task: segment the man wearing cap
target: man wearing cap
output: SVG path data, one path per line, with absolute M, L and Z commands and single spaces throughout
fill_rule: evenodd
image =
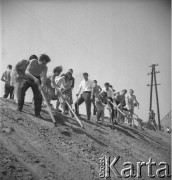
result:
M 91 112 L 91 100 L 93 97 L 93 81 L 89 80 L 88 77 L 88 73 L 84 72 L 86 73 L 83 73 L 84 80 L 82 81 L 81 82 L 79 86 L 79 90 L 77 94 L 75 95 L 78 97 L 81 91 L 83 92 L 79 98 L 77 98 L 77 101 L 75 103 L 75 111 L 78 116 L 79 114 L 79 105 L 83 103 L 85 100 L 87 115 L 87 119 L 90 120 Z
M 99 93 L 101 92 L 102 88 L 98 85 L 97 84 L 97 80 L 94 80 L 93 83 L 94 83 L 93 88 L 93 96 L 92 100 L 93 106 L 93 115 L 96 115 L 97 109 L 95 103 L 95 98 L 97 98 Z

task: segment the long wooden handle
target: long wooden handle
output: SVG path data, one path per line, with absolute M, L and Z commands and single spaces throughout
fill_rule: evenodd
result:
M 71 111 L 74 115 L 77 121 L 80 125 L 83 129 L 84 127 L 81 122 L 78 118 L 75 113 L 72 109 L 68 102 L 65 100 L 64 100 L 62 92 L 55 87 L 58 92 L 59 92 L 63 99 L 66 103 Z
M 46 104 L 47 108 L 48 111 L 50 115 L 53 122 L 54 124 L 56 122 L 51 110 L 51 109 L 48 103 L 44 94 L 44 93 L 40 87 L 40 91 Z
M 118 107 L 119 106 L 116 106 L 117 110 L 122 114 L 125 116 L 126 116 L 125 113 L 122 112 Z M 114 106 L 114 105 L 111 101 L 110 103 Z
M 66 101 L 65 101 L 67 104 L 69 108 L 74 115 L 76 119 L 82 128 L 84 128 L 84 127 L 78 118 L 75 113 L 72 109 L 68 102 Z

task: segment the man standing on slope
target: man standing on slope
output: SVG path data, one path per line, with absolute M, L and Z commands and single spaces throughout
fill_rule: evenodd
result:
M 110 118 L 112 123 L 113 123 L 114 115 L 114 109 L 112 103 L 113 103 L 114 93 L 112 89 L 111 90 L 110 85 L 107 81 L 104 85 L 104 89 L 103 87 L 102 91 L 107 92 L 107 97 L 110 101 L 111 102 L 110 105 L 111 109 L 109 109 L 110 113 Z
M 1 81 L 5 82 L 4 90 L 4 94 L 3 98 L 7 98 L 8 96 L 9 95 L 10 95 L 10 99 L 13 99 L 13 92 L 14 88 L 15 87 L 11 86 L 10 82 L 11 84 L 11 79 L 12 65 L 8 65 L 7 68 L 7 69 L 3 74 L 1 78 Z
M 70 95 L 71 97 L 70 96 L 71 102 L 71 106 L 72 108 L 73 100 L 73 91 L 75 83 L 75 78 L 73 77 L 73 69 L 69 69 L 68 72 L 70 72 L 72 75 L 71 79 L 70 79 L 72 82 L 71 91 Z M 73 117 L 74 116 L 71 112 L 71 116 Z
M 25 74 L 28 78 L 24 80 L 23 81 L 21 85 L 21 92 L 19 95 L 18 103 L 18 107 L 17 110 L 21 112 L 24 104 L 25 93 L 29 87 L 31 87 L 33 92 L 34 97 L 35 115 L 40 118 L 42 118 L 41 114 L 40 116 L 42 101 L 42 96 L 40 91 L 39 88 L 41 84 L 41 79 L 44 86 L 46 80 L 47 70 L 48 69 L 46 65 L 47 63 L 51 61 L 49 57 L 45 54 L 42 54 L 39 58 L 39 60 L 34 59 L 30 61 L 30 62 L 25 72 Z
M 11 74 L 11 85 L 14 86 L 14 98 L 16 101 L 17 102 L 18 102 L 18 98 L 20 93 L 20 88 L 21 84 L 24 79 L 24 78 L 28 78 L 25 76 L 25 71 L 27 67 L 28 66 L 30 61 L 33 59 L 38 59 L 36 55 L 31 55 L 29 58 L 29 60 L 26 60 L 24 59 L 18 62 L 15 66 Z
M 138 106 L 139 104 L 137 100 L 135 95 L 134 94 L 134 90 L 132 89 L 130 89 L 129 93 L 130 93 L 128 97 L 127 95 L 127 105 L 130 113 L 129 116 L 128 124 L 131 126 L 131 125 L 134 126 L 133 115 L 135 106 Z
M 94 83 L 93 88 L 93 97 L 92 101 L 93 105 L 93 115 L 96 115 L 97 109 L 95 103 L 95 98 L 97 98 L 99 93 L 101 92 L 102 88 L 98 85 L 97 84 L 97 80 L 94 80 L 93 83 Z
M 125 90 L 124 88 L 120 93 L 116 94 L 114 98 L 114 103 L 119 109 L 120 110 L 122 111 L 123 109 L 126 105 L 125 96 L 127 92 L 126 88 Z M 124 121 L 124 117 L 121 113 L 121 112 L 116 109 L 118 108 L 115 108 L 115 123 L 123 122 Z
M 75 103 L 75 111 L 77 115 L 79 115 L 79 111 L 78 109 L 80 104 L 82 104 L 85 100 L 87 115 L 87 119 L 90 120 L 91 112 L 91 100 L 93 97 L 93 81 L 89 80 L 88 77 L 88 73 L 86 72 L 84 73 L 83 74 L 84 80 L 82 81 L 81 82 L 79 86 L 79 90 L 77 94 L 75 95 L 78 97 L 81 91 L 83 91 L 83 92 L 79 98 L 77 98 L 77 100 Z

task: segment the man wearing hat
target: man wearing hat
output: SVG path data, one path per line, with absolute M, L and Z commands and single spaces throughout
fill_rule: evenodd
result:
M 79 86 L 79 90 L 77 94 L 76 93 L 77 98 L 82 90 L 82 93 L 75 103 L 75 111 L 78 116 L 79 114 L 79 105 L 83 103 L 85 100 L 87 115 L 87 119 L 90 120 L 91 112 L 91 100 L 93 97 L 93 81 L 89 80 L 88 77 L 88 73 L 86 72 L 84 73 L 83 74 L 84 80 L 82 81 L 81 82 Z

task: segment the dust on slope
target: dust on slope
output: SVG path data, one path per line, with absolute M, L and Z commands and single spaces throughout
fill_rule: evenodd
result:
M 105 126 L 95 124 L 95 116 L 89 121 L 85 120 L 85 115 L 80 118 L 86 129 L 81 129 L 76 121 L 58 114 L 54 114 L 54 115 L 58 125 L 56 128 L 51 121 L 50 117 L 44 109 L 42 115 L 46 118 L 42 119 L 35 118 L 32 105 L 28 104 L 24 106 L 23 112 L 16 111 L 16 104 L 11 100 L 1 98 L 0 101 L 1 108 L 0 109 L 1 116 L 0 125 L 0 179 L 28 179 L 26 180 L 35 179 L 54 179 L 64 179 L 68 180 L 72 179 L 79 180 L 83 179 L 84 180 L 99 179 L 99 159 L 103 153 L 113 157 L 118 155 L 121 157 L 120 161 L 116 166 L 119 170 L 123 168 L 123 162 L 128 161 L 132 162 L 136 166 L 136 161 L 142 161 L 147 162 L 150 156 L 157 163 L 163 160 L 170 164 L 170 135 L 159 131 L 159 133 L 151 131 L 145 129 L 144 131 L 123 125 L 114 126 L 113 130 L 108 121 Z M 147 168 L 143 167 L 143 179 L 148 179 L 147 174 Z M 9 131 L 4 131 L 5 129 L 9 129 Z

